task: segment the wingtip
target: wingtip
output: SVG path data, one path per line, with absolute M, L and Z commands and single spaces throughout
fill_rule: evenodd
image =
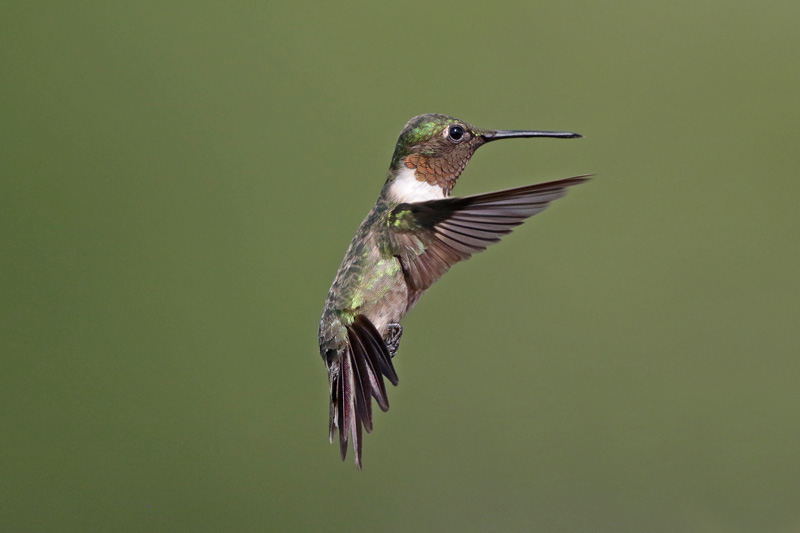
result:
M 591 180 L 596 177 L 596 174 L 584 174 L 561 179 L 550 182 L 539 184 L 537 185 L 545 186 L 549 185 L 558 186 L 566 188 L 585 183 Z

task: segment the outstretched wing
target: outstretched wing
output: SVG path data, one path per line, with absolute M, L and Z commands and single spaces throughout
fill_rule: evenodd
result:
M 484 249 L 530 217 L 545 209 L 551 202 L 564 196 L 567 188 L 587 181 L 589 176 L 578 176 L 555 181 L 466 197 L 398 204 L 393 210 L 388 219 L 391 246 L 400 259 L 410 288 L 410 299 L 416 300 L 420 292 L 428 288 L 446 272 L 454 263 L 467 259 L 473 254 Z

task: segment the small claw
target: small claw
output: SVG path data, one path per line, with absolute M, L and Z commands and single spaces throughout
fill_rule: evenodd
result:
M 402 326 L 398 323 L 390 323 L 387 328 L 387 334 L 386 343 L 391 357 L 393 358 L 396 354 L 399 347 L 399 343 L 403 332 Z

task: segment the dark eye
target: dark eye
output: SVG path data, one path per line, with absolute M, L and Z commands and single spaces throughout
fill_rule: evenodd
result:
M 458 125 L 454 125 L 449 128 L 448 133 L 449 138 L 454 142 L 458 142 L 462 140 L 465 134 L 464 128 Z

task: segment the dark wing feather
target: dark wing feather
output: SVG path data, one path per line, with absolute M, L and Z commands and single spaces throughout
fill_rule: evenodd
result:
M 553 201 L 565 195 L 567 188 L 587 181 L 588 176 L 579 176 L 556 181 L 460 198 L 451 198 L 414 203 L 399 204 L 393 210 L 389 218 L 391 244 L 402 262 L 406 277 L 412 291 L 409 299 L 414 299 L 443 275 L 454 263 L 466 259 L 497 241 L 526 219 L 542 211 Z
M 339 432 L 340 449 L 342 460 L 346 458 L 349 440 L 352 436 L 357 466 L 362 467 L 362 427 L 369 434 L 372 430 L 372 398 L 375 398 L 380 408 L 385 412 L 389 407 L 385 384 L 383 380 L 384 376 L 395 386 L 399 381 L 385 342 L 369 319 L 362 315 L 357 315 L 352 323 L 347 328 L 347 342 L 340 356 L 334 361 L 329 370 L 330 376 L 331 407 L 330 414 L 330 438 L 332 443 L 337 427 Z

